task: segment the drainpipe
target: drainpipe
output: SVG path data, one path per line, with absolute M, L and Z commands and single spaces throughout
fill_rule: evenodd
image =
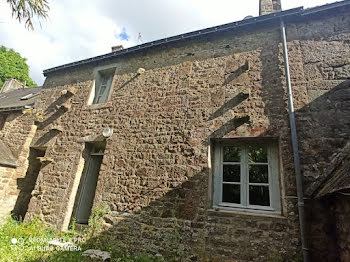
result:
M 280 23 L 281 30 L 283 49 L 284 60 L 285 66 L 285 71 L 287 87 L 288 96 L 289 114 L 291 133 L 293 152 L 295 170 L 298 202 L 298 207 L 300 228 L 301 242 L 302 246 L 303 256 L 304 262 L 309 262 L 309 251 L 307 243 L 306 235 L 304 199 L 303 190 L 303 184 L 300 163 L 297 134 L 296 130 L 295 115 L 293 103 L 293 99 L 291 83 L 289 65 L 285 25 L 283 20 L 281 17 L 281 25 Z

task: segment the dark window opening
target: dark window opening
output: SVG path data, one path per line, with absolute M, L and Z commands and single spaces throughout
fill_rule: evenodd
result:
M 76 204 L 75 213 L 76 222 L 80 224 L 88 224 L 89 217 L 90 217 L 94 199 L 99 174 L 105 148 L 105 143 L 101 142 L 92 144 L 87 142 L 83 155 L 85 159 L 85 164 L 82 177 L 80 183 L 77 198 Z
M 28 168 L 26 174 L 24 178 L 17 178 L 17 186 L 20 191 L 14 208 L 12 212 L 12 216 L 19 221 L 23 220 L 27 212 L 30 201 L 32 196 L 32 192 L 35 186 L 37 179 L 39 173 L 41 168 L 41 163 L 39 158 L 45 156 L 45 150 L 36 149 L 34 148 L 30 148 L 29 156 L 28 159 L 29 163 L 28 164 Z
M 2 130 L 4 126 L 6 121 L 7 115 L 0 115 L 0 130 Z

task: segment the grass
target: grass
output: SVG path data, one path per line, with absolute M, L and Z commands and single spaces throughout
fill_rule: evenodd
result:
M 85 261 L 82 252 L 88 249 L 99 249 L 110 252 L 112 258 L 111 261 L 120 262 L 157 262 L 164 261 L 164 259 L 142 254 L 138 255 L 128 254 L 124 254 L 110 246 L 98 241 L 93 241 L 89 245 L 89 241 L 84 241 L 84 238 L 89 238 L 88 234 L 81 236 L 76 233 L 74 229 L 68 233 L 64 233 L 48 228 L 40 219 L 36 218 L 29 222 L 19 222 L 9 218 L 6 223 L 0 226 L 0 262 L 23 262 L 60 261 Z M 65 251 L 49 250 L 49 248 L 54 249 L 54 247 L 48 245 L 48 241 L 59 238 L 66 241 L 70 239 L 76 246 L 75 250 Z

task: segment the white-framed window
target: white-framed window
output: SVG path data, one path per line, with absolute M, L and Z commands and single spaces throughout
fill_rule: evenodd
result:
M 89 104 L 103 104 L 107 102 L 108 100 L 111 89 L 115 68 L 112 68 L 108 69 L 96 71 L 94 85 L 92 89 L 88 103 Z
M 276 212 L 280 213 L 281 210 L 278 155 L 278 149 L 277 142 L 273 140 L 246 140 L 226 139 L 228 140 L 217 141 L 213 143 L 214 149 L 214 166 L 213 173 L 214 179 L 213 206 L 237 209 L 253 210 L 257 210 L 269 212 Z

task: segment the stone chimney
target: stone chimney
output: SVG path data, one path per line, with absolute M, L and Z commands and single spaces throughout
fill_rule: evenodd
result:
M 124 49 L 123 46 L 124 45 L 119 45 L 115 46 L 112 46 L 111 50 L 112 48 L 112 52 L 119 51 Z
M 281 11 L 282 10 L 281 5 L 281 0 L 260 0 L 259 11 L 259 15 L 265 15 Z

